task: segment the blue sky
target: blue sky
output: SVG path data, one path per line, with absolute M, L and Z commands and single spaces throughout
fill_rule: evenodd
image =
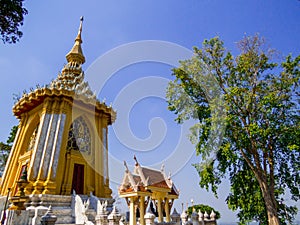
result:
M 218 36 L 224 41 L 226 47 L 236 53 L 236 42 L 245 35 L 251 35 L 258 33 L 266 38 L 269 44 L 280 52 L 283 56 L 289 53 L 296 55 L 300 53 L 300 2 L 296 0 L 263 1 L 259 0 L 233 0 L 223 1 L 219 0 L 157 1 L 102 1 L 96 0 L 84 1 L 71 0 L 61 1 L 56 0 L 48 1 L 24 1 L 29 13 L 25 18 L 25 23 L 22 29 L 24 35 L 19 44 L 12 45 L 0 43 L 0 57 L 1 79 L 0 88 L 1 100 L 0 123 L 1 121 L 0 140 L 5 141 L 12 126 L 18 123 L 12 114 L 13 94 L 20 93 L 38 84 L 46 84 L 56 77 L 66 61 L 65 56 L 72 46 L 78 29 L 80 15 L 84 15 L 83 34 L 83 49 L 86 60 L 83 68 L 87 71 L 95 64 L 101 64 L 104 55 L 113 55 L 112 49 L 121 49 L 128 44 L 149 40 L 154 40 L 158 43 L 163 42 L 175 45 L 179 48 L 185 48 L 191 50 L 193 46 L 200 46 L 203 40 Z M 171 70 L 175 63 L 167 64 L 160 60 L 148 62 L 144 61 L 137 63 L 130 63 L 118 68 L 116 72 L 111 74 L 101 89 L 96 90 L 99 98 L 114 106 L 121 118 L 127 118 L 127 122 L 123 120 L 116 123 L 110 131 L 109 147 L 111 152 L 111 156 L 119 161 L 127 160 L 130 164 L 134 163 L 132 157 L 135 153 L 142 165 L 157 166 L 165 162 L 167 172 L 173 170 L 173 180 L 181 191 L 181 196 L 175 205 L 180 212 L 182 202 L 189 202 L 192 197 L 195 203 L 203 203 L 211 205 L 222 213 L 222 221 L 235 221 L 234 214 L 228 211 L 224 200 L 227 195 L 228 184 L 222 185 L 219 192 L 219 199 L 214 198 L 212 194 L 200 189 L 198 185 L 199 179 L 196 172 L 191 165 L 199 160 L 193 153 L 193 145 L 184 142 L 183 148 L 178 141 L 186 138 L 185 134 L 181 134 L 182 128 L 174 122 L 175 116 L 167 110 L 165 99 L 161 95 L 167 80 L 172 79 Z M 126 97 L 130 98 L 140 96 L 128 111 L 123 113 L 123 109 L 128 108 L 127 101 L 122 93 L 127 93 Z M 123 174 L 122 168 L 111 166 L 110 170 L 111 174 Z M 90 80 L 87 73 L 87 80 L 97 83 L 101 81 L 102 74 L 98 74 Z M 170 161 L 170 155 L 176 155 L 176 149 L 185 150 L 174 161 Z M 130 129 L 126 130 L 123 126 L 123 122 L 128 123 Z M 112 185 L 114 189 L 118 182 L 118 175 Z M 141 55 L 146 54 L 142 48 L 138 48 Z M 155 93 L 147 93 L 148 88 Z M 166 57 L 174 57 L 171 50 L 171 55 Z M 160 51 L 156 49 L 158 56 Z M 115 63 L 112 58 L 111 63 Z

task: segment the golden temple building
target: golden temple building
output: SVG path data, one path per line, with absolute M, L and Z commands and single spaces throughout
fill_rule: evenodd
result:
M 91 193 L 100 198 L 111 198 L 111 190 L 109 186 L 107 134 L 108 126 L 114 122 L 116 115 L 114 110 L 98 100 L 89 87 L 88 83 L 84 81 L 84 73 L 82 69 L 85 59 L 81 46 L 82 42 L 81 36 L 83 19 L 81 19 L 79 30 L 72 48 L 66 56 L 67 63 L 55 79 L 49 84 L 42 87 L 38 86 L 22 96 L 13 107 L 13 113 L 19 120 L 18 130 L 15 139 L 0 185 L 0 194 L 6 197 L 8 188 L 11 188 L 11 197 L 18 192 L 17 182 L 23 173 L 27 174 L 27 184 L 24 191 L 26 195 L 44 194 L 51 195 L 71 195 L 74 189 L 77 194 L 87 195 Z

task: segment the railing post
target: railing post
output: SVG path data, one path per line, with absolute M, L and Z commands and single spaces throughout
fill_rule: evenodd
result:
M 116 206 L 114 206 L 112 211 L 108 217 L 107 216 L 108 222 L 108 224 L 111 225 L 119 225 L 119 222 L 121 218 L 121 216 L 116 208 Z
M 174 208 L 172 215 L 171 213 L 171 218 L 172 222 L 176 223 L 176 225 L 180 225 L 180 215 L 176 210 L 176 208 Z
M 199 225 L 199 221 L 197 220 L 199 220 L 199 216 L 197 212 L 195 211 L 194 210 L 191 216 L 192 222 L 193 225 Z
M 188 222 L 188 216 L 186 212 L 184 211 L 183 211 L 180 217 L 181 217 L 181 224 L 184 225 Z
M 57 219 L 57 217 L 53 214 L 51 206 L 50 206 L 48 210 L 45 215 L 41 217 L 41 224 L 44 225 L 54 225 Z
M 155 215 L 150 211 L 149 211 L 145 214 L 144 219 L 145 217 L 145 224 L 148 225 L 154 225 L 154 223 Z
M 204 225 L 204 216 L 200 209 L 199 210 L 198 214 L 199 218 L 198 217 L 199 223 L 200 225 Z
M 102 206 L 102 205 L 98 199 L 99 202 L 97 204 L 97 214 L 95 218 L 96 224 L 97 225 L 106 225 L 108 224 L 106 207 Z

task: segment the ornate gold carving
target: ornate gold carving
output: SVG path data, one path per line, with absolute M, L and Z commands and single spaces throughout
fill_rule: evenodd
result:
M 37 135 L 39 124 L 40 123 L 38 123 L 31 136 L 30 139 L 27 151 L 29 151 L 33 150 L 34 146 L 36 141 Z

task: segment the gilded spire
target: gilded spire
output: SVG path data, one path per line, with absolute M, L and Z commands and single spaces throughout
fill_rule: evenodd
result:
M 82 42 L 81 36 L 82 30 L 83 16 L 81 16 L 80 19 L 80 24 L 77 36 L 75 40 L 76 41 L 80 42 L 81 44 Z
M 82 41 L 81 37 L 82 29 L 83 17 L 81 17 L 80 20 L 80 24 L 77 36 L 76 36 L 74 45 L 73 46 L 69 53 L 66 56 L 66 60 L 67 58 L 68 63 L 77 63 L 80 65 L 84 63 L 85 62 L 85 58 L 82 51 L 81 45 Z

